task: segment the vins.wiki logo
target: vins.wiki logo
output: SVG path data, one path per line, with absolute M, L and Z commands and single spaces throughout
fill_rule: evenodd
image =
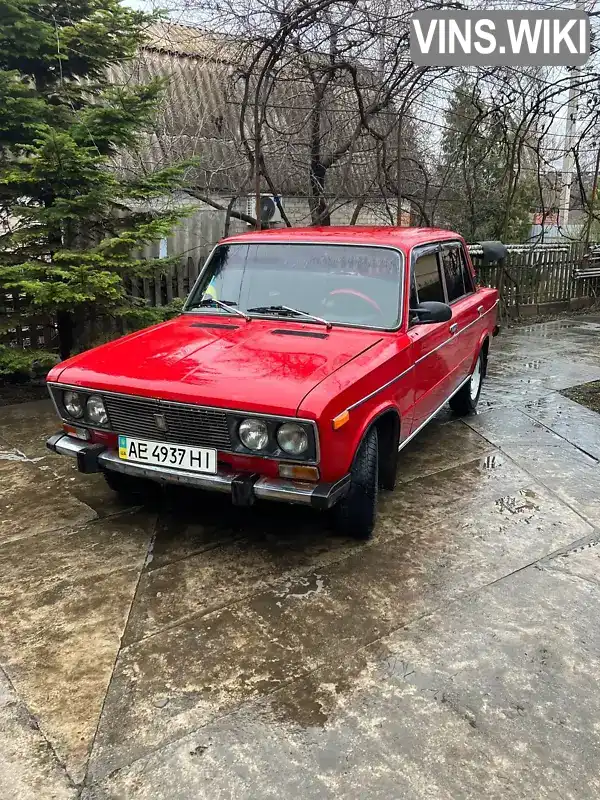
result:
M 506 65 L 582 66 L 590 55 L 590 27 L 587 13 L 577 10 L 561 11 L 491 11 L 487 12 L 445 11 L 418 11 L 411 16 L 410 51 L 412 61 L 419 66 L 479 65 L 486 66 Z

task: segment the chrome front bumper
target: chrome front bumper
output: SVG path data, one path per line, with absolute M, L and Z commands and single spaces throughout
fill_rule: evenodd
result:
M 56 453 L 77 458 L 79 471 L 88 473 L 109 470 L 162 483 L 178 484 L 205 490 L 229 493 L 236 504 L 247 505 L 255 498 L 310 505 L 319 509 L 331 508 L 349 489 L 350 475 L 346 476 L 336 483 L 322 483 L 314 484 L 277 478 L 261 477 L 247 473 L 239 473 L 219 471 L 215 474 L 204 474 L 162 466 L 144 465 L 119 459 L 115 453 L 101 445 L 89 443 L 63 433 L 57 433 L 47 440 L 47 448 Z

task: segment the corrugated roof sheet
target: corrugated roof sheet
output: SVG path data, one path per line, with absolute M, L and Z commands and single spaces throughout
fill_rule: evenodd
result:
M 243 83 L 239 68 L 242 47 L 239 42 L 180 25 L 160 23 L 150 27 L 148 42 L 134 62 L 113 68 L 112 77 L 117 84 L 133 81 L 145 82 L 156 77 L 167 79 L 167 87 L 154 134 L 148 138 L 136 161 L 130 155 L 122 164 L 127 168 L 152 167 L 195 156 L 201 160 L 196 182 L 207 191 L 250 194 L 249 167 L 240 138 L 239 117 L 243 94 Z M 309 194 L 308 164 L 310 157 L 308 135 L 309 118 L 313 103 L 312 87 L 305 78 L 289 73 L 275 81 L 267 109 L 261 147 L 268 170 L 281 194 Z M 379 145 L 373 136 L 363 133 L 348 152 L 343 155 L 329 171 L 326 189 L 333 194 L 353 196 L 371 191 L 377 171 L 377 153 Z M 325 155 L 335 151 L 356 126 L 359 119 L 357 99 L 351 86 L 339 82 L 332 85 L 321 120 L 321 147 Z M 387 114 L 373 120 L 373 126 L 383 132 L 391 121 Z M 250 139 L 254 133 L 247 126 L 246 134 Z

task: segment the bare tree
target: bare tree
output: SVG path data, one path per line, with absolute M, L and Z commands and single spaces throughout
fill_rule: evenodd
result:
M 150 144 L 151 158 L 141 158 L 141 167 L 187 155 L 197 155 L 201 163 L 189 173 L 189 195 L 224 213 L 227 227 L 232 218 L 260 228 L 260 193 L 304 199 L 308 224 L 329 225 L 344 206 L 353 208 L 349 220 L 357 223 L 367 209 L 377 207 L 383 221 L 398 222 L 402 198 L 410 201 L 416 223 L 444 224 L 458 204 L 467 204 L 476 215 L 484 192 L 501 198 L 497 229 L 504 236 L 510 235 L 514 210 L 523 200 L 524 188 L 535 187 L 530 212 L 552 206 L 551 180 L 564 149 L 556 119 L 565 111 L 569 86 L 579 95 L 587 127 L 573 147 L 584 208 L 591 209 L 588 175 L 593 169 L 596 146 L 591 159 L 586 155 L 596 129 L 598 71 L 595 59 L 575 74 L 528 68 L 469 68 L 468 75 L 473 101 L 468 122 L 459 125 L 447 114 L 453 89 L 466 75 L 460 68 L 426 69 L 416 67 L 409 59 L 409 21 L 412 11 L 423 6 L 415 0 L 188 0 L 171 15 L 202 27 L 162 26 L 141 56 L 147 69 L 168 79 L 164 111 Z M 483 188 L 476 171 L 485 165 L 472 157 L 477 143 L 492 124 L 502 151 L 503 170 Z M 443 154 L 441 146 L 448 129 L 454 128 L 454 152 Z M 457 7 L 458 3 L 434 0 L 430 8 Z M 288 226 L 292 218 L 280 202 L 281 217 Z M 255 195 L 253 208 L 245 201 Z

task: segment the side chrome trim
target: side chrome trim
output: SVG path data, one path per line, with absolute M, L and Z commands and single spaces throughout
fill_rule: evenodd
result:
M 452 339 L 447 339 L 443 341 L 437 346 L 424 355 L 414 361 L 415 365 L 416 365 L 427 359 L 428 357 L 436 352 L 445 346 L 451 341 L 455 340 L 456 336 L 462 331 L 459 331 L 450 338 Z
M 64 421 L 64 417 L 62 415 L 60 411 L 53 392 L 51 389 L 51 386 L 59 386 L 60 384 L 54 382 L 50 382 L 46 381 L 46 386 L 58 417 Z
M 485 311 L 481 312 L 478 317 L 464 327 L 458 331 L 457 335 L 461 333 L 480 321 L 484 317 L 499 305 L 499 298 L 490 308 Z
M 349 412 L 367 401 L 399 380 L 414 369 L 415 363 L 401 373 L 393 378 L 392 379 L 358 401 L 351 405 L 345 409 Z
M 414 364 L 395 377 L 353 404 L 344 410 L 351 411 L 378 394 L 400 379 L 414 368 L 418 364 L 425 360 L 431 355 L 449 343 L 455 341 L 457 336 L 481 320 L 484 316 L 492 311 L 499 303 L 498 299 L 490 308 L 464 327 L 456 332 L 451 338 L 447 339 L 423 356 L 415 360 Z
M 448 402 L 471 378 L 471 374 L 469 374 L 466 379 L 461 382 L 461 383 L 453 393 L 445 399 L 437 409 L 414 431 L 405 439 L 399 444 L 398 453 L 434 418 Z

